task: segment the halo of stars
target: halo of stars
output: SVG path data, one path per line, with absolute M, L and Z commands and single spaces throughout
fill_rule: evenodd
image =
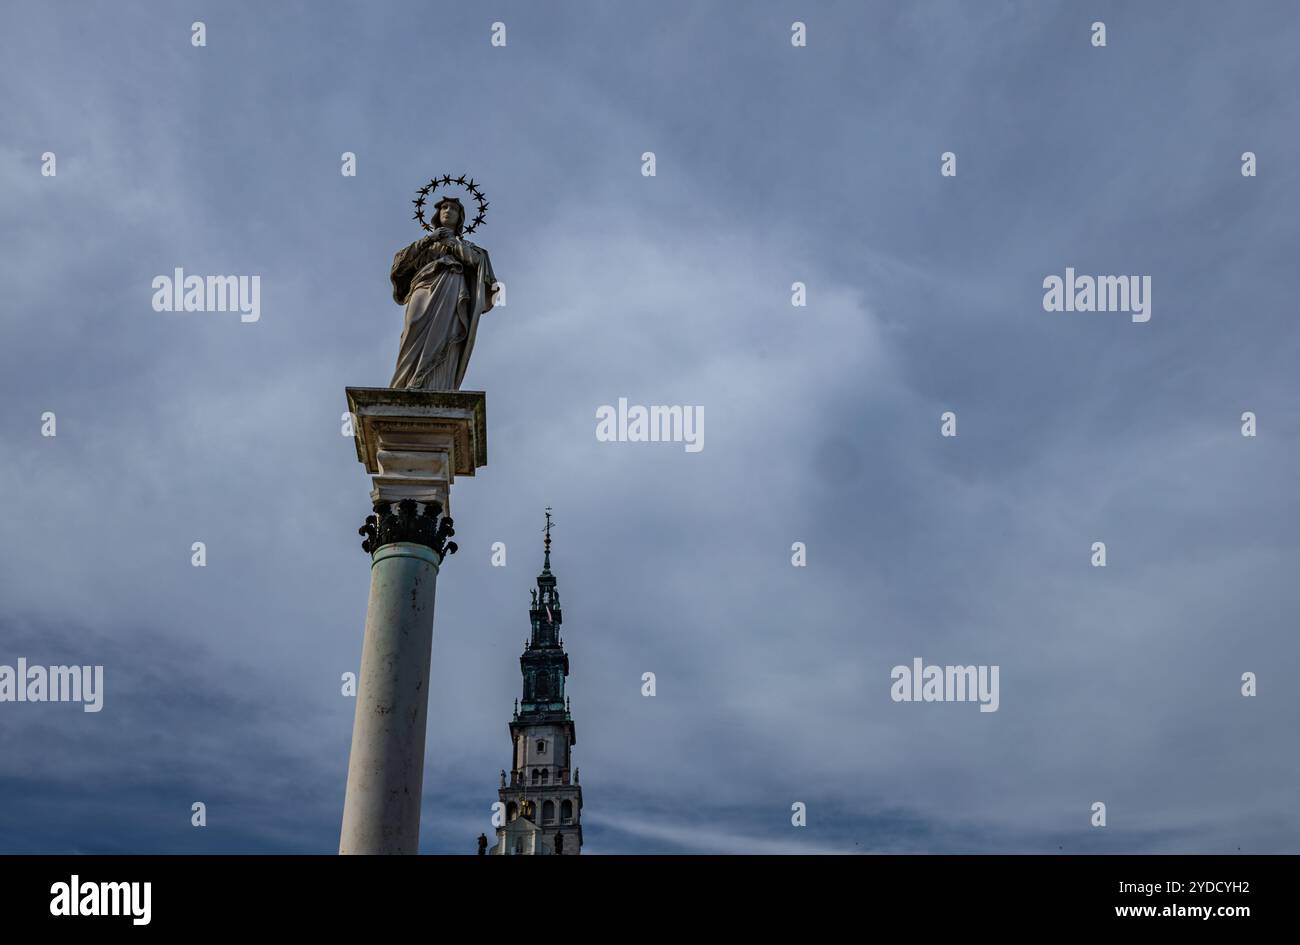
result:
M 488 203 L 484 195 L 472 178 L 468 179 L 463 175 L 454 178 L 449 175 L 432 178 L 429 183 L 417 191 L 418 196 L 412 202 L 415 207 L 414 217 L 425 231 L 432 232 L 438 227 L 425 220 L 424 211 L 427 199 L 438 187 L 454 184 L 464 187 L 477 203 L 478 211 L 471 222 L 463 228 L 462 235 L 468 235 L 484 222 Z

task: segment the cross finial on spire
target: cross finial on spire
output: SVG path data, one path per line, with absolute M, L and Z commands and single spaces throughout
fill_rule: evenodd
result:
M 544 545 L 544 571 L 549 572 L 550 568 L 549 556 L 551 543 L 550 532 L 552 524 L 551 516 L 552 508 L 548 506 L 545 510 L 546 519 Z

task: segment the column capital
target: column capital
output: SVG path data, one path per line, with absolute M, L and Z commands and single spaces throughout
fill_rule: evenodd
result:
M 410 543 L 426 547 L 436 555 L 439 563 L 449 554 L 456 554 L 457 543 L 447 540 L 455 534 L 452 518 L 441 517 L 442 507 L 437 501 L 425 503 L 422 514 L 417 514 L 417 502 L 408 498 L 397 503 L 396 512 L 388 502 L 376 502 L 374 513 L 368 517 L 357 533 L 365 536 L 362 546 L 363 550 L 374 555 L 385 546 L 397 543 Z

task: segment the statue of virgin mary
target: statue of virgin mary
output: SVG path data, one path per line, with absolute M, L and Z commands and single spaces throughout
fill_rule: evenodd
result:
M 487 251 L 461 237 L 465 218 L 464 208 L 457 198 L 443 197 L 434 207 L 435 230 L 396 253 L 390 274 L 395 302 L 405 306 L 405 320 L 395 372 L 389 387 L 402 389 L 459 390 L 465 375 L 481 315 L 492 308 L 495 277 Z

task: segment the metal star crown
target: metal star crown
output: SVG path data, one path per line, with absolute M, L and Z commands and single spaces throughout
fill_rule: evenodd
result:
M 428 196 L 440 186 L 455 184 L 464 187 L 478 204 L 478 212 L 470 223 L 463 228 L 462 233 L 466 235 L 470 234 L 484 222 L 488 204 L 483 193 L 477 186 L 472 178 L 467 180 L 464 175 L 454 178 L 449 175 L 432 178 L 429 183 L 417 191 L 418 197 L 412 201 L 416 209 L 414 216 L 424 230 L 431 232 L 437 229 L 436 220 L 433 224 L 425 220 L 424 211 Z

